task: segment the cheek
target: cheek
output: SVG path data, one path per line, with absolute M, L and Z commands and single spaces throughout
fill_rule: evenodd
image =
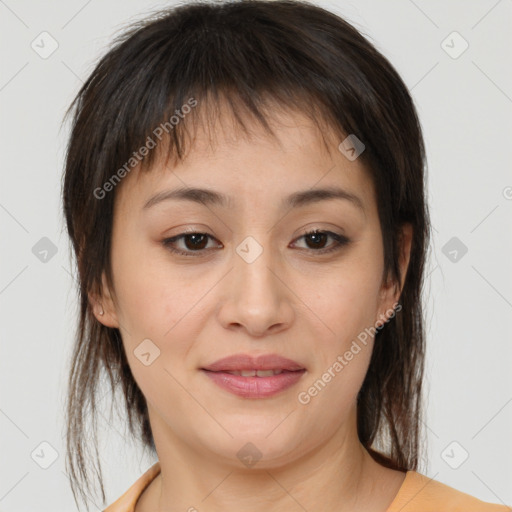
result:
M 311 408 L 325 424 L 333 425 L 341 421 L 351 411 L 368 370 L 373 348 L 373 329 L 375 316 L 377 289 L 372 278 L 364 283 L 360 273 L 352 273 L 349 277 L 330 284 L 319 298 L 316 306 L 324 323 L 330 328 L 329 336 L 317 336 L 318 348 L 315 352 L 315 364 L 306 386 L 302 387 L 302 399 L 312 404 Z M 332 410 L 338 411 L 338 415 L 332 415 Z
M 366 255 L 371 253 L 361 251 L 333 272 L 329 279 L 324 279 L 321 284 L 321 292 L 310 293 L 311 309 L 316 312 L 323 322 L 329 329 L 327 336 L 315 336 L 318 346 L 313 374 L 308 381 L 308 386 L 315 386 L 311 391 L 315 395 L 316 407 L 326 406 L 327 411 L 331 406 L 340 411 L 348 411 L 355 400 L 367 372 L 373 348 L 373 337 L 378 305 L 378 298 L 382 268 L 378 259 Z M 328 412 L 324 421 L 330 421 Z
M 129 357 L 134 358 L 133 352 L 143 340 L 150 339 L 160 351 L 159 362 L 175 366 L 177 360 L 183 361 L 194 340 L 199 338 L 208 301 L 204 299 L 205 290 L 215 285 L 215 279 L 206 277 L 183 279 L 183 271 L 150 259 L 143 254 L 132 251 L 128 256 L 127 251 L 116 260 L 117 281 L 115 286 L 118 290 L 119 302 L 118 318 L 122 327 L 123 341 Z
M 353 265 L 347 264 L 330 273 L 329 278 L 323 280 L 318 288 L 310 289 L 309 297 L 305 297 L 304 302 L 312 308 L 330 329 L 332 335 L 338 339 L 348 341 L 349 336 L 357 336 L 358 332 L 367 327 L 373 326 L 376 316 L 380 287 L 381 267 L 376 265 L 376 261 L 360 258 Z
M 126 328 L 131 332 L 128 325 L 137 328 L 155 324 L 155 320 L 163 316 L 162 308 L 174 309 L 169 302 L 170 297 L 176 297 L 175 301 L 179 303 L 178 297 L 183 298 L 187 290 L 180 290 L 177 294 L 177 278 L 169 272 L 170 268 L 165 268 L 161 262 L 155 260 L 154 251 L 149 250 L 134 242 L 128 235 L 126 238 L 116 240 L 112 253 L 113 269 L 117 294 L 119 298 L 119 313 L 122 317 Z M 169 318 L 169 323 L 173 320 Z

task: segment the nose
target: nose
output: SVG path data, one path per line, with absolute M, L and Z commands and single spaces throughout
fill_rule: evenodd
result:
M 282 265 L 271 249 L 258 243 L 254 238 L 248 237 L 245 242 L 241 243 L 234 252 L 232 260 L 233 266 L 227 277 L 218 309 L 218 318 L 224 328 L 232 330 L 245 330 L 250 337 L 259 337 L 280 332 L 289 328 L 293 321 L 294 315 L 292 286 L 286 284 L 286 277 Z

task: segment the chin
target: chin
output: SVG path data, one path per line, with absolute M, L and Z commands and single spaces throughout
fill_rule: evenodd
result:
M 293 420 L 280 418 L 273 421 L 266 419 L 259 421 L 253 416 L 243 419 L 239 418 L 235 421 L 224 421 L 219 417 L 219 421 L 233 437 L 229 436 L 224 430 L 222 432 L 216 431 L 216 435 L 212 435 L 202 439 L 206 449 L 225 459 L 228 464 L 233 464 L 240 469 L 267 469 L 279 467 L 291 462 L 304 453 L 307 444 L 301 438 L 298 430 L 294 430 L 292 424 L 284 426 L 287 421 Z M 204 436 L 204 430 L 197 435 Z

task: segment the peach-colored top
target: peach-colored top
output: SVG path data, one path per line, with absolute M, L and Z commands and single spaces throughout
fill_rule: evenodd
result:
M 398 493 L 388 508 L 385 512 L 512 512 L 512 507 L 485 502 L 414 471 L 408 471 Z M 103 512 L 133 512 L 138 499 L 149 484 L 161 472 L 160 463 L 156 462 L 118 499 Z

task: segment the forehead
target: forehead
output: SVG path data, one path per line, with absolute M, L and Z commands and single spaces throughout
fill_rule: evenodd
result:
M 373 202 L 373 185 L 361 160 L 349 161 L 339 150 L 340 136 L 323 124 L 318 125 L 299 111 L 282 111 L 276 108 L 267 119 L 273 134 L 269 133 L 259 124 L 249 119 L 244 121 L 247 133 L 229 115 L 222 115 L 211 121 L 201 122 L 201 117 L 194 127 L 185 156 L 181 161 L 166 162 L 162 155 L 166 155 L 166 147 L 158 147 L 159 155 L 150 169 L 135 169 L 133 175 L 127 176 L 118 193 L 115 203 L 126 204 L 141 210 L 156 195 L 180 188 L 205 188 L 219 190 L 226 200 L 221 205 L 234 209 L 252 199 L 261 201 L 262 197 L 273 198 L 276 205 L 277 198 L 303 189 L 342 187 L 349 194 L 360 196 L 363 204 Z

